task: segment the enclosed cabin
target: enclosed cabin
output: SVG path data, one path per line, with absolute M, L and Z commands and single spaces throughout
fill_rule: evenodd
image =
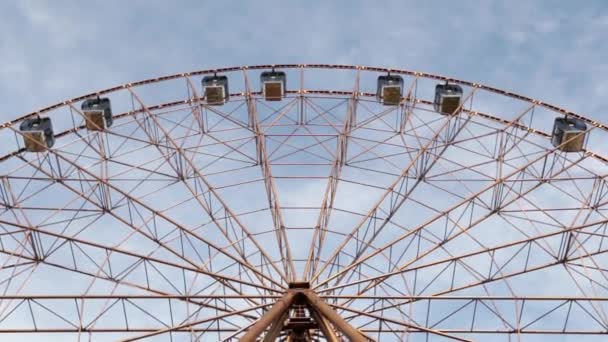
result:
M 81 106 L 82 111 L 85 118 L 86 128 L 91 131 L 102 131 L 111 126 L 113 122 L 113 119 L 110 100 L 107 98 L 101 98 L 97 97 L 95 98 L 91 98 L 84 101 Z
M 552 145 L 565 152 L 576 152 L 582 150 L 585 142 L 587 126 L 583 121 L 575 118 L 555 118 L 552 136 Z
M 463 92 L 462 88 L 458 85 L 445 83 L 447 84 L 440 84 L 436 85 L 435 92 L 435 96 L 434 105 L 435 111 L 447 115 L 451 115 L 456 113 L 460 109 Z
M 20 123 L 20 130 L 24 138 L 24 142 L 26 150 L 32 152 L 42 152 L 53 146 L 55 141 L 51 119 L 49 118 L 43 118 L 38 117 L 34 118 L 26 119 Z
M 205 76 L 202 80 L 203 91 L 207 104 L 212 105 L 223 105 L 229 99 L 228 80 L 227 76 L 220 76 L 214 75 L 212 76 Z
M 391 75 L 387 75 L 379 76 L 377 82 L 377 100 L 384 105 L 398 105 L 401 101 L 403 93 L 404 82 L 402 77 L 397 75 Z
M 271 71 L 261 72 L 260 80 L 262 87 L 262 92 L 265 100 L 270 101 L 280 101 L 284 97 L 286 88 L 286 76 L 285 72 L 277 71 Z

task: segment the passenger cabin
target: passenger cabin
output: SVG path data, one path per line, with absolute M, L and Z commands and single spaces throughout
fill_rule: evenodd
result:
M 212 76 L 205 76 L 202 80 L 202 84 L 205 98 L 208 105 L 223 105 L 229 98 L 228 84 L 228 80 L 227 76 L 219 76 L 216 75 Z
M 443 114 L 448 115 L 456 114 L 460 107 L 463 91 L 459 85 L 451 84 L 440 84 L 436 85 L 435 92 L 435 96 L 434 105 L 435 111 Z
M 284 97 L 286 88 L 286 74 L 280 71 L 271 71 L 261 72 L 260 80 L 262 87 L 262 91 L 264 98 L 268 101 L 280 101 Z
M 377 84 L 377 100 L 384 105 L 398 105 L 401 101 L 403 93 L 404 82 L 402 77 L 397 75 L 384 75 L 378 77 Z
M 32 152 L 42 152 L 53 146 L 55 140 L 51 120 L 50 118 L 43 118 L 38 117 L 34 118 L 26 119 L 20 123 L 20 130 L 24 138 L 24 142 L 26 150 Z
M 565 152 L 574 152 L 581 151 L 583 148 L 586 136 L 586 132 L 587 128 L 585 123 L 581 120 L 574 118 L 555 118 L 552 136 L 552 145 Z
M 84 101 L 81 106 L 82 111 L 85 118 L 86 128 L 91 131 L 102 131 L 111 126 L 113 122 L 113 119 L 110 100 L 107 98 L 102 98 L 96 97 Z

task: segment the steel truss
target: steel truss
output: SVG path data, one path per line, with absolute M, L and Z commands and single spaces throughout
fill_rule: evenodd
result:
M 580 339 L 601 340 L 608 334 L 608 237 L 607 128 L 604 124 L 546 103 L 488 86 L 413 71 L 342 65 L 262 65 L 198 71 L 126 84 L 59 103 L 0 125 L 0 333 L 11 338 L 92 340 L 223 340 L 358 341 L 532 339 L 538 335 L 580 335 Z M 550 144 L 552 120 L 563 115 L 584 121 L 588 126 L 585 150 L 567 153 Z M 42 153 L 26 152 L 19 123 L 34 116 L 51 117 L 55 128 L 56 146 Z M 93 95 L 112 99 L 115 124 L 104 131 L 87 131 L 79 102 Z M 433 110 L 433 85 L 445 82 L 460 84 L 464 90 L 461 106 L 455 115 L 443 115 Z M 384 106 L 375 101 L 375 77 L 388 73 L 405 77 L 404 98 L 398 106 Z M 200 76 L 217 73 L 230 76 L 230 100 L 222 106 L 208 106 L 199 87 Z M 288 84 L 284 100 L 265 102 L 258 83 L 259 72 L 273 68 L 286 71 Z

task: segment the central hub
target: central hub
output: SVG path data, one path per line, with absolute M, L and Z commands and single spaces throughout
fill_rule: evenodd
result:
M 306 281 L 295 281 L 289 283 L 289 289 L 310 289 L 310 283 Z

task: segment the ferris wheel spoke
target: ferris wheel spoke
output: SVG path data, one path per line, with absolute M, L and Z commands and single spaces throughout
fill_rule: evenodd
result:
M 397 308 L 392 305 L 383 306 L 388 300 L 393 299 L 399 300 L 404 311 L 413 311 L 418 312 L 421 319 L 412 323 L 420 326 L 447 332 L 461 334 L 473 334 L 477 333 L 492 334 L 510 333 L 515 334 L 555 334 L 559 333 L 576 334 L 602 333 L 608 330 L 608 326 L 598 318 L 594 308 L 606 304 L 606 298 L 589 296 L 579 297 L 525 296 L 521 297 L 501 296 L 424 296 L 404 297 L 376 296 L 362 298 L 375 300 L 381 308 L 371 311 L 372 315 L 380 317 L 392 316 L 392 311 Z M 591 320 L 593 327 L 584 328 L 577 326 L 576 322 L 581 320 Z M 354 313 L 345 318 L 351 321 L 357 317 L 360 313 Z M 516 308 L 498 312 L 494 303 L 498 303 L 497 307 L 505 309 Z M 407 333 L 416 333 L 416 329 L 407 329 Z
M 166 328 L 159 329 L 155 331 L 133 337 L 131 337 L 121 340 L 122 342 L 134 341 L 178 331 L 185 331 L 187 332 L 197 327 L 197 326 L 215 322 L 215 323 L 220 324 L 224 320 L 233 316 L 243 314 L 252 311 L 257 311 L 272 305 L 272 303 L 268 304 L 263 304 L 253 307 L 221 314 L 201 319 L 190 320 L 180 324 L 173 324 Z M 205 332 L 207 329 L 203 329 Z
M 194 307 L 200 307 L 223 311 L 232 311 L 226 302 L 220 306 L 217 306 L 218 296 L 213 297 L 215 304 L 208 300 L 204 302 L 199 300 L 205 296 L 195 295 L 193 300 L 187 295 L 174 296 L 160 289 L 168 285 L 172 286 L 176 293 L 188 293 L 186 289 L 181 290 L 172 282 L 180 279 L 171 279 L 163 273 L 172 271 L 166 267 L 177 268 L 184 277 L 184 285 L 186 277 L 195 279 L 200 274 L 217 279 L 217 284 L 229 289 L 238 296 L 247 288 L 260 286 L 237 278 L 230 278 L 211 273 L 203 273 L 199 270 L 178 265 L 114 248 L 106 247 L 90 242 L 42 231 L 28 226 L 28 232 L 35 231 L 43 235 L 48 235 L 57 238 L 65 239 L 66 243 L 61 245 L 67 250 L 62 254 L 71 253 L 74 263 L 65 261 L 71 260 L 54 256 L 51 252 L 42 259 L 35 259 L 18 255 L 13 251 L 0 250 L 0 253 L 10 253 L 11 257 L 17 256 L 19 259 L 30 260 L 34 268 L 29 267 L 30 272 L 40 265 L 46 265 L 59 270 L 64 270 L 91 277 L 93 279 L 105 280 L 115 284 L 115 290 L 120 284 L 125 290 L 129 288 L 151 293 L 155 296 L 173 297 L 177 300 L 184 300 Z M 29 270 L 24 268 L 17 273 L 14 273 L 21 268 L 11 267 L 13 272 L 8 280 L 15 280 L 22 273 Z M 0 314 L 0 321 L 6 318 L 2 314 L 12 303 L 5 304 L 4 309 Z M 3 300 L 13 301 L 12 294 L 7 297 L 3 296 Z M 251 302 L 250 296 L 241 296 L 245 301 Z M 113 293 L 109 295 L 101 295 L 97 297 L 112 297 Z M 100 316 L 109 308 L 105 307 L 99 314 Z M 271 289 L 263 289 L 272 292 L 278 291 Z M 222 297 L 232 297 L 225 293 Z M 158 279 L 164 279 L 164 283 L 159 282 Z M 105 253 L 97 252 L 104 249 Z M 140 280 L 142 273 L 144 278 Z M 79 263 L 75 264 L 78 258 Z M 11 284 L 4 281 L 2 283 Z
M 243 70 L 243 76 L 247 92 L 246 97 L 248 116 L 252 126 L 255 135 L 257 162 L 260 166 L 268 201 L 268 208 L 271 210 L 273 226 L 275 231 L 278 249 L 281 256 L 281 260 L 286 278 L 291 281 L 297 279 L 296 269 L 294 263 L 283 217 L 279 198 L 272 171 L 271 164 L 269 160 L 268 150 L 266 146 L 266 137 L 261 127 L 255 100 L 252 96 L 252 90 L 248 79 L 246 70 Z
M 208 271 L 185 264 L 174 263 L 168 260 L 159 259 L 149 255 L 144 255 L 117 247 L 107 246 L 73 236 L 46 231 L 32 226 L 25 226 L 0 220 L 0 225 L 12 226 L 23 230 L 23 233 L 34 232 L 42 236 L 54 238 L 57 242 L 55 247 L 44 254 L 43 259 L 35 259 L 34 257 L 21 255 L 21 257 L 34 262 L 50 263 L 49 265 L 71 270 L 84 272 L 89 275 L 93 275 L 93 271 L 88 271 L 84 264 L 72 262 L 68 259 L 58 258 L 53 258 L 53 254 L 69 254 L 73 256 L 72 260 L 77 260 L 89 259 L 95 270 L 101 269 L 98 275 L 108 280 L 118 282 L 124 281 L 130 274 L 141 270 L 146 263 L 149 268 L 153 265 L 160 265 L 178 270 L 212 278 L 221 283 L 234 284 L 229 286 L 234 290 L 243 285 L 271 292 L 279 292 L 279 290 L 253 283 L 249 279 L 237 278 L 219 273 Z M 147 280 L 136 286 L 141 289 L 150 288 L 151 282 Z M 3 247 L 0 252 L 7 254 L 17 253 Z M 83 254 L 74 255 L 74 251 L 79 251 Z M 114 263 L 114 258 L 106 257 L 110 255 L 117 259 Z M 149 270 L 159 268 L 153 266 Z M 122 268 L 118 261 L 123 262 Z M 88 250 L 92 253 L 84 254 Z
M 417 296 L 403 296 L 401 300 L 395 295 L 377 296 L 373 304 L 367 307 L 365 311 L 374 314 L 379 314 L 392 312 L 401 306 L 405 307 L 400 311 L 416 311 L 423 320 L 426 312 L 426 326 L 433 327 L 440 327 L 444 321 L 451 322 L 449 330 L 460 333 L 517 333 L 554 334 L 559 332 L 570 334 L 588 334 L 599 333 L 608 329 L 606 322 L 604 308 L 606 298 L 584 294 L 584 297 L 563 298 L 547 296 L 543 297 L 495 296 L 445 296 L 445 292 L 427 295 Z M 596 328 L 587 330 L 574 327 L 566 327 L 571 317 L 581 318 L 581 314 L 597 322 Z M 571 316 L 571 308 L 566 312 L 562 309 L 558 317 L 551 314 L 564 305 L 578 300 L 585 306 L 578 309 L 585 312 Z M 498 328 L 482 329 L 475 323 L 478 316 L 484 317 L 484 322 L 494 320 Z M 439 304 L 443 300 L 455 300 L 450 305 L 437 304 L 441 309 L 433 310 L 434 319 L 429 321 L 428 316 L 434 301 Z M 350 306 L 357 306 L 356 301 L 361 298 L 372 298 L 374 297 L 344 296 L 337 296 L 341 298 L 349 298 Z M 547 329 L 548 322 L 556 322 L 562 322 L 560 327 Z M 484 301 L 482 310 L 478 310 L 477 300 Z M 462 328 L 454 329 L 454 322 L 460 322 Z M 546 302 L 555 302 L 555 305 L 548 309 Z M 350 319 L 356 318 L 356 315 L 344 317 Z M 541 326 L 531 328 L 535 323 Z M 488 283 L 480 283 L 484 286 Z
M 398 269 L 404 269 L 409 267 L 425 257 L 430 256 L 436 251 L 444 249 L 445 245 L 461 236 L 467 236 L 474 240 L 476 239 L 470 235 L 470 230 L 494 215 L 493 211 L 488 212 L 484 210 L 482 214 L 474 220 L 472 215 L 469 226 L 462 227 L 457 221 L 453 221 L 454 226 L 457 231 L 448 235 L 440 243 L 432 244 L 428 249 L 417 252 L 415 256 L 408 262 L 398 267 Z M 513 203 L 544 184 L 541 176 L 537 183 L 520 192 L 515 193 L 513 198 L 509 199 L 503 198 L 499 207 L 505 207 Z M 556 169 L 548 171 L 553 178 L 564 172 L 569 168 L 576 164 L 572 163 Z M 497 182 L 492 185 L 499 184 L 504 185 L 504 180 L 519 175 L 518 170 L 502 179 L 500 183 Z M 421 225 L 416 230 L 431 224 L 433 220 Z M 407 237 L 413 239 L 417 236 L 407 233 Z M 544 158 L 541 156 L 530 163 L 537 162 Z M 375 251 L 374 254 L 380 253 L 386 246 Z M 491 190 L 493 187 L 491 186 L 484 189 L 483 191 Z M 445 212 L 447 216 L 455 207 Z M 461 203 L 468 207 L 468 200 Z M 479 193 L 472 198 L 479 198 Z M 364 261 L 369 262 L 367 257 Z M 485 246 L 481 245 L 480 246 L 485 248 Z
M 149 110 L 145 110 L 145 112 L 154 124 L 157 130 L 162 133 L 162 138 L 166 140 L 176 151 L 182 161 L 187 164 L 191 171 L 196 176 L 197 184 L 189 185 L 190 178 L 185 179 L 183 183 L 193 195 L 202 208 L 207 214 L 222 233 L 229 243 L 235 250 L 242 260 L 241 262 L 243 267 L 253 269 L 252 265 L 247 261 L 244 242 L 242 246 L 234 243 L 233 239 L 229 235 L 229 227 L 214 218 L 214 214 L 211 210 L 211 201 L 222 208 L 230 218 L 230 221 L 235 224 L 230 227 L 231 229 L 238 228 L 242 234 L 258 251 L 269 267 L 275 270 L 282 279 L 286 282 L 286 276 L 283 271 L 279 270 L 275 263 L 255 237 L 241 222 L 235 213 L 227 206 L 225 201 L 221 198 L 215 189 L 211 186 L 206 178 L 199 170 L 194 163 L 191 158 L 186 155 L 183 150 L 160 124 L 155 116 Z M 128 89 L 140 106 L 146 109 L 146 106 L 132 89 Z M 203 198 L 202 193 L 208 196 L 209 203 L 205 203 Z M 197 186 L 201 189 L 201 195 L 197 191 Z M 259 279 L 264 282 L 263 277 Z M 258 272 L 254 272 L 257 277 Z
M 462 197 L 462 200 L 446 210 L 439 212 L 434 216 L 385 245 L 377 248 L 363 258 L 359 258 L 347 267 L 326 279 L 321 285 L 328 282 L 366 262 L 375 256 L 401 244 L 407 244 L 415 238 L 421 239 L 420 233 L 424 231 L 430 232 L 429 225 L 436 224 L 440 218 L 446 218 L 454 224 L 454 229 L 442 239 L 437 240 L 425 253 L 418 250 L 409 265 L 438 249 L 443 249 L 443 245 L 462 234 L 469 236 L 468 231 L 473 225 L 473 217 L 470 218 L 471 223 L 468 228 L 462 228 L 458 222 L 463 213 L 468 212 L 472 215 L 475 206 L 480 217 L 475 224 L 493 216 L 495 210 L 488 207 L 482 197 L 483 194 L 493 192 L 492 208 L 498 205 L 505 207 L 508 203 L 512 203 L 543 184 L 545 177 L 556 176 L 576 164 L 570 163 L 561 169 L 554 165 L 559 170 L 555 171 L 551 168 L 547 170 L 543 169 L 543 174 L 532 174 L 532 179 L 537 181 L 535 185 L 531 186 L 518 177 L 529 167 L 546 162 L 546 158 L 553 153 L 554 149 L 550 149 L 531 160 L 526 159 L 526 163 L 507 175 L 495 180 L 483 188 L 467 197 Z M 526 188 L 514 194 L 514 198 L 508 202 L 503 194 L 504 183 L 512 178 L 517 178 L 512 181 L 521 186 L 526 185 Z M 520 143 L 523 139 L 515 141 L 511 147 L 503 145 L 498 160 Z M 518 122 L 523 116 L 530 112 L 533 106 L 518 114 L 511 124 Z M 383 224 L 387 224 L 395 210 L 394 208 L 383 220 Z M 498 201 L 496 194 L 503 196 Z M 401 202 L 402 204 L 408 196 L 404 196 Z M 457 217 L 450 219 L 450 215 Z M 401 254 L 402 259 L 406 254 Z M 457 233 L 452 233 L 455 229 Z
M 28 270 L 31 275 L 37 266 L 43 264 L 54 267 L 58 270 L 67 270 L 99 279 L 107 280 L 122 285 L 145 291 L 153 295 L 143 296 L 121 295 L 103 295 L 91 296 L 78 294 L 74 295 L 32 295 L 6 294 L 2 296 L 2 303 L 0 315 L 0 321 L 10 320 L 15 316 L 21 315 L 16 310 L 24 303 L 28 303 L 37 300 L 47 300 L 55 307 L 60 299 L 67 302 L 59 306 L 75 304 L 80 315 L 68 314 L 61 314 L 52 311 L 40 303 L 41 308 L 66 322 L 74 317 L 80 317 L 80 325 L 76 321 L 72 324 L 76 329 L 68 332 L 80 333 L 95 330 L 95 325 L 100 317 L 104 316 L 114 305 L 113 299 L 127 299 L 131 298 L 140 299 L 169 299 L 175 302 L 184 302 L 179 305 L 188 305 L 198 310 L 204 309 L 209 310 L 215 310 L 219 312 L 230 312 L 234 310 L 223 299 L 227 296 L 209 298 L 202 296 L 176 296 L 149 287 L 144 287 L 80 269 L 73 269 L 52 262 L 42 261 L 35 264 L 35 267 Z M 96 305 L 87 310 L 87 315 L 92 321 L 87 324 L 88 328 L 83 328 L 83 307 L 87 299 L 93 299 L 98 304 L 102 305 L 101 310 L 95 314 Z M 30 332 L 40 331 L 38 327 L 34 323 L 41 320 L 37 318 L 37 312 L 31 312 L 34 325 Z M 248 315 L 241 315 L 246 319 L 250 320 L 256 318 Z M 10 332 L 5 329 L 0 328 L 0 332 Z M 248 302 L 252 299 L 244 297 L 244 301 Z M 115 329 L 119 329 L 124 325 L 120 324 Z M 17 279 L 17 274 L 12 277 Z M 56 332 L 62 332 L 62 330 L 57 330 Z
M 426 327 L 413 324 L 410 322 L 405 322 L 390 318 L 386 316 L 381 316 L 371 313 L 354 309 L 342 305 L 328 304 L 333 308 L 356 314 L 357 316 L 366 317 L 376 320 L 382 323 L 387 323 L 394 324 L 408 328 L 408 331 L 412 330 L 427 333 L 433 335 L 444 337 L 450 340 L 469 342 L 472 342 L 472 340 L 461 337 L 447 333 L 441 330 Z M 381 330 L 378 332 L 382 332 Z
M 72 166 L 81 173 L 82 177 L 86 177 L 95 180 L 100 184 L 104 185 L 109 189 L 119 194 L 139 209 L 149 213 L 151 220 L 158 216 L 177 230 L 181 231 L 184 235 L 193 237 L 192 241 L 196 241 L 203 244 L 204 249 L 214 250 L 214 254 L 220 254 L 234 261 L 261 277 L 265 277 L 270 284 L 279 285 L 273 279 L 266 276 L 261 273 L 256 269 L 246 264 L 225 251 L 220 247 L 198 235 L 193 233 L 168 217 L 161 212 L 150 207 L 135 197 L 115 186 L 112 183 L 102 179 L 62 155 L 58 152 L 54 152 L 58 163 L 62 162 Z M 86 201 L 116 219 L 122 224 L 132 229 L 139 234 L 154 242 L 175 256 L 181 259 L 194 267 L 198 268 L 201 266 L 194 261 L 189 259 L 183 252 L 171 247 L 166 244 L 156 236 L 142 229 L 150 219 L 145 219 L 139 227 L 135 225 L 132 218 L 126 217 L 122 217 L 113 210 L 104 209 L 103 205 L 91 199 L 80 190 L 75 188 L 55 175 L 53 171 L 45 169 L 42 164 L 37 165 L 24 159 L 22 160 L 39 171 L 50 179 L 58 179 L 63 187 L 71 192 L 81 196 Z
M 404 296 L 404 301 L 392 302 L 394 295 L 390 294 L 386 294 L 386 300 L 381 301 L 379 306 L 377 302 L 372 306 L 368 306 L 364 311 L 374 313 L 395 308 L 400 305 L 409 304 L 413 305 L 417 301 L 422 301 L 434 299 L 440 299 L 447 294 L 466 289 L 473 289 L 474 287 L 481 286 L 485 287 L 493 282 L 505 280 L 510 277 L 518 276 L 526 273 L 531 274 L 547 269 L 569 264 L 575 261 L 593 257 L 607 252 L 607 250 L 600 250 L 589 254 L 572 257 L 567 260 L 559 260 L 538 265 L 522 265 L 520 269 L 515 268 L 511 259 L 503 265 L 497 265 L 498 271 L 495 272 L 501 276 L 491 275 L 487 277 L 483 276 L 479 278 L 475 282 L 457 287 L 453 287 L 446 291 L 431 293 L 424 295 Z M 497 303 L 493 298 L 489 298 L 487 302 L 494 307 L 493 310 L 498 318 L 502 315 L 500 311 L 512 312 L 508 307 L 512 305 L 502 305 L 499 299 Z M 511 320 L 503 320 L 505 331 L 509 331 L 509 324 L 513 327 L 512 333 L 527 333 L 527 331 L 521 331 L 526 327 L 519 321 L 515 322 Z M 366 298 L 366 295 L 358 295 L 350 296 L 334 296 L 339 297 L 348 298 L 348 305 L 356 305 L 356 299 L 361 298 Z M 601 309 L 600 303 L 591 305 L 590 311 Z M 523 303 L 514 302 L 515 306 L 517 310 L 523 310 Z M 473 263 L 466 267 L 473 269 L 476 267 Z M 510 297 L 502 297 L 517 300 L 517 296 Z M 581 291 L 588 298 L 593 298 L 592 295 L 588 295 Z M 502 268 L 508 268 L 508 272 L 501 271 Z M 419 267 L 414 269 L 414 271 L 420 271 Z M 598 295 L 594 295 L 597 298 L 604 298 Z M 466 317 L 470 317 L 470 315 L 462 313 Z M 577 333 L 575 327 L 572 333 Z M 528 258 L 530 254 L 530 250 L 528 250 Z M 482 298 L 479 295 L 474 298 Z M 479 263 L 479 258 L 475 260 Z M 494 254 L 495 250 L 490 253 Z
M 325 190 L 319 213 L 314 230 L 309 249 L 308 257 L 305 265 L 303 275 L 305 279 L 310 279 L 314 277 L 319 260 L 331 215 L 343 167 L 346 163 L 347 150 L 350 137 L 350 132 L 352 128 L 356 123 L 356 115 L 358 100 L 360 71 L 357 71 L 352 97 L 349 99 L 349 103 L 338 139 L 336 150 L 334 153 L 335 157 L 332 163 L 332 167 Z
M 548 252 L 541 242 L 548 242 L 559 245 L 561 240 L 572 232 L 588 229 L 596 230 L 607 224 L 608 220 L 604 220 L 576 227 L 572 227 L 562 231 L 557 231 L 539 236 L 498 246 L 415 266 L 388 274 L 379 278 L 384 280 L 391 276 L 399 274 L 409 277 L 405 283 L 414 284 L 419 274 L 430 274 L 435 276 L 430 280 L 424 281 L 419 279 L 417 287 L 412 296 L 418 296 L 427 292 L 429 296 L 441 296 L 466 289 L 473 288 L 527 273 L 532 273 L 568 263 L 568 264 L 587 259 L 597 255 L 605 255 L 608 251 L 606 246 L 575 255 L 571 255 L 566 258 Z M 366 291 L 357 291 L 357 296 L 366 297 L 365 293 L 378 286 L 383 282 L 374 282 L 374 278 L 368 278 L 326 289 L 319 290 L 322 294 L 331 293 L 338 289 L 350 287 L 355 289 L 363 287 Z M 467 273 L 471 276 L 454 283 L 456 274 L 463 275 Z M 436 290 L 441 282 L 444 289 L 437 292 L 428 293 L 427 289 L 432 288 Z M 530 255 L 537 255 L 537 261 L 531 260 Z M 496 256 L 500 256 L 501 261 L 497 261 Z M 385 308 L 391 308 L 388 304 Z
M 581 268 L 578 269 L 567 263 L 564 264 L 564 268 L 573 282 L 575 283 L 580 293 L 587 297 L 601 297 L 598 290 L 598 287 L 605 296 L 606 290 L 605 286 L 598 282 L 590 270 L 590 268 L 586 266 L 584 261 L 580 262 L 582 263 L 575 265 Z M 604 327 L 608 327 L 607 307 L 605 302 L 603 303 L 591 303 L 588 313 L 593 315 L 596 321 L 601 321 Z M 588 281 L 591 288 L 590 291 L 582 284 L 581 279 L 584 283 Z M 598 271 L 605 277 L 604 270 Z
M 231 303 L 226 305 L 235 307 L 240 306 L 247 297 L 243 296 L 230 298 L 218 296 L 191 296 L 151 295 L 97 295 L 65 294 L 61 295 L 9 295 L 4 298 L 13 302 L 0 317 L 0 321 L 11 320 L 17 317 L 23 318 L 25 312 L 27 317 L 18 329 L 0 327 L 0 333 L 23 332 L 41 332 L 82 334 L 80 333 L 97 334 L 115 332 L 124 332 L 130 335 L 141 333 L 152 336 L 171 331 L 188 333 L 194 326 L 212 322 L 223 329 L 234 330 L 237 324 L 226 320 L 232 317 L 240 319 L 253 320 L 257 318 L 256 311 L 267 306 L 266 304 L 239 310 L 226 310 L 226 308 L 191 304 L 196 302 L 221 299 Z M 101 305 L 105 307 L 100 313 L 95 310 Z M 208 327 L 201 327 L 206 331 L 213 331 Z M 139 339 L 144 338 L 135 336 L 130 339 Z
M 471 115 L 465 118 L 459 114 L 445 122 L 433 135 L 427 142 L 422 144 L 419 151 L 403 170 L 399 177 L 391 184 L 376 203 L 358 223 L 331 255 L 312 279 L 316 281 L 326 269 L 335 262 L 340 253 L 350 241 L 358 242 L 357 236 L 362 229 L 373 227 L 374 231 L 366 241 L 360 244 L 356 243 L 358 247 L 350 266 L 337 272 L 332 276 L 321 282 L 316 286 L 320 286 L 337 277 L 342 278 L 342 274 L 360 263 L 360 259 L 380 232 L 388 223 L 393 215 L 409 197 L 412 192 L 422 181 L 426 173 L 438 159 L 447 149 L 449 145 L 443 142 L 453 141 L 471 119 Z M 412 168 L 418 169 L 420 173 L 412 185 L 408 183 L 408 174 Z M 388 215 L 377 223 L 377 214 L 382 206 L 388 207 Z M 427 153 L 435 149 L 439 149 L 438 153 Z M 392 199 L 396 193 L 398 200 Z M 468 97 L 472 97 L 474 90 Z

